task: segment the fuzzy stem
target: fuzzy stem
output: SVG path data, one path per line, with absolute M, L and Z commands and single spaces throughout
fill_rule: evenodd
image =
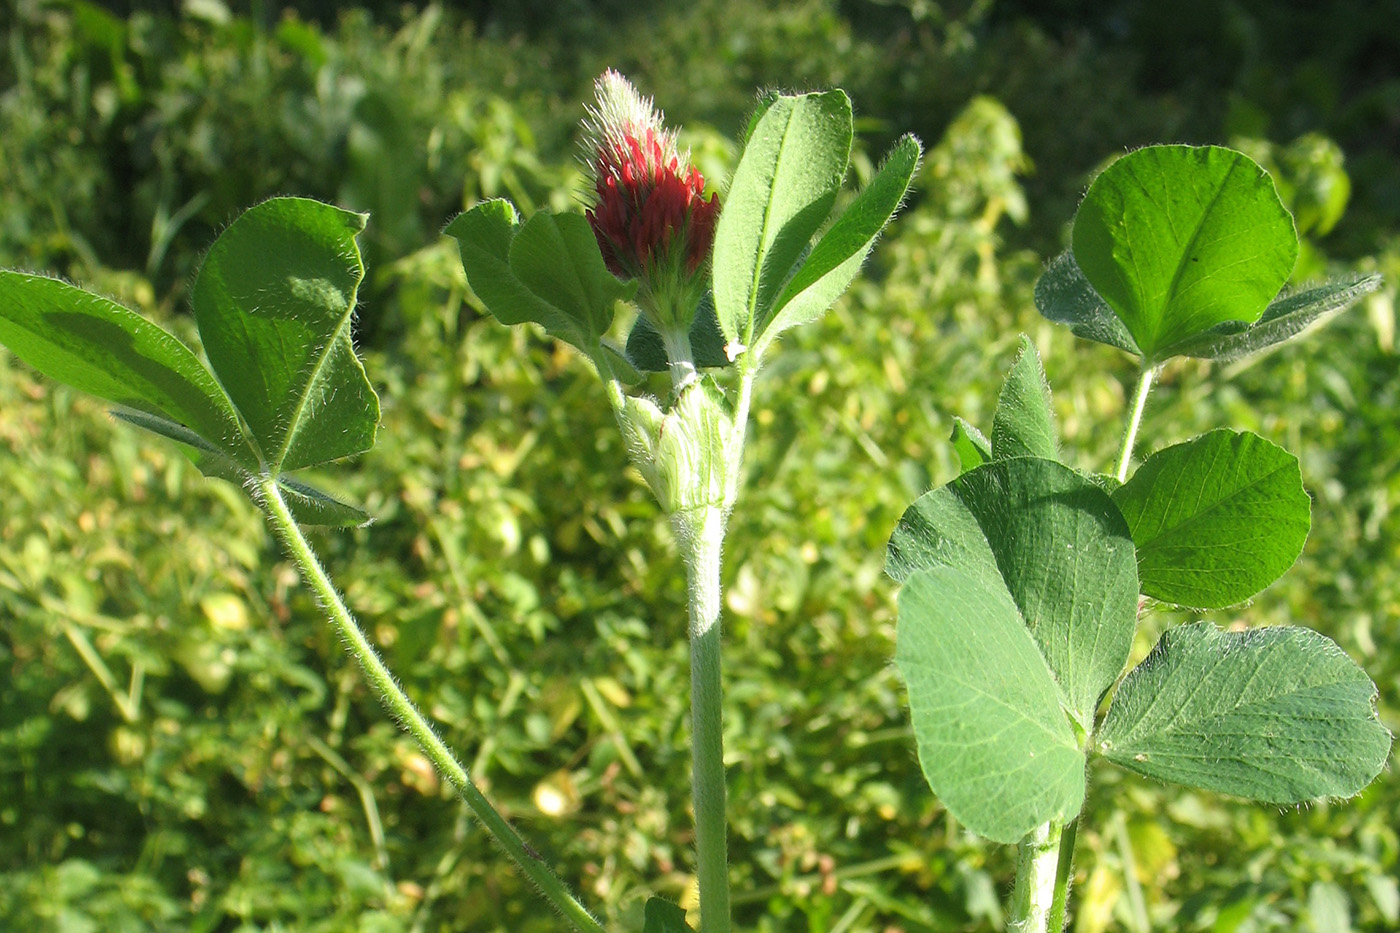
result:
M 1116 478 L 1120 483 L 1126 481 L 1133 450 L 1145 407 L 1146 400 L 1151 388 L 1156 370 L 1150 365 L 1143 368 L 1134 394 L 1132 411 L 1124 435 L 1115 473 Z
M 752 395 L 752 388 L 757 369 L 754 363 L 741 362 L 738 395 L 735 405 L 731 431 L 725 453 L 725 463 L 726 479 L 724 505 L 726 511 L 732 509 L 737 498 L 739 485 L 742 475 L 743 456 Z
M 1074 851 L 1077 834 L 1078 817 L 1066 825 L 1060 840 L 1058 861 L 1054 893 L 1049 921 L 1049 930 L 1053 933 L 1058 933 L 1065 928 L 1067 917 L 1067 906 L 1070 883 L 1072 876 Z
M 1013 893 L 1010 920 L 1007 927 L 1008 933 L 1059 933 L 1059 929 L 1052 929 L 1049 924 L 1056 893 L 1062 831 L 1063 827 L 1057 821 L 1040 825 L 1019 843 L 1015 885 Z
M 677 393 L 699 376 L 693 357 L 693 352 L 688 332 L 680 328 L 661 330 L 662 340 L 674 389 Z
M 725 521 L 723 509 L 711 506 L 687 517 L 692 522 L 682 538 L 688 578 L 691 663 L 693 784 L 701 933 L 727 933 L 730 928 L 730 897 L 727 862 L 726 782 L 723 758 L 720 598 L 721 553 Z
M 590 914 L 543 861 L 528 848 L 520 836 L 473 784 L 466 770 L 403 691 L 357 623 L 332 584 L 283 499 L 273 477 L 264 475 L 256 479 L 256 491 L 276 534 L 281 539 L 329 617 L 335 629 L 388 710 L 413 737 L 436 768 L 450 782 L 487 831 L 560 914 L 582 933 L 605 933 L 601 924 Z

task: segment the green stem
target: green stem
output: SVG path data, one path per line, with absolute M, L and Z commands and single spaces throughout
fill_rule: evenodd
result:
M 1144 367 L 1141 373 L 1133 399 L 1133 408 L 1124 435 L 1116 469 L 1115 476 L 1120 483 L 1126 481 L 1133 450 L 1148 395 L 1156 372 L 1155 368 L 1149 365 Z
M 688 582 L 691 664 L 693 786 L 701 933 L 728 933 L 730 926 L 730 897 L 727 861 L 726 783 L 723 757 L 720 599 L 720 570 L 725 518 L 724 510 L 710 505 L 697 514 L 678 516 L 678 523 L 687 522 L 687 528 L 678 530 L 685 554 Z
M 311 749 L 347 781 L 355 790 L 360 800 L 375 853 L 372 867 L 383 873 L 388 873 L 390 866 L 386 841 L 372 788 L 367 780 L 353 770 L 345 759 L 329 745 L 314 734 L 307 734 L 306 740 Z
M 748 419 L 751 405 L 753 381 L 756 375 L 756 366 L 741 364 L 737 399 L 735 404 L 731 432 L 726 445 L 725 456 L 726 483 L 724 505 L 726 510 L 732 509 L 737 498 L 739 485 L 742 477 L 742 466 Z
M 693 358 L 693 352 L 688 333 L 685 329 L 662 329 L 661 335 L 674 390 L 678 392 L 699 376 Z
M 1040 825 L 1024 838 L 1018 846 L 1017 870 L 1011 908 L 1011 916 L 1007 928 L 1010 933 L 1059 933 L 1059 928 L 1049 927 L 1053 906 L 1056 898 L 1060 859 L 1060 848 L 1063 826 L 1056 821 Z
M 274 528 L 327 613 L 335 629 L 390 712 L 415 739 L 427 757 L 448 780 L 488 832 L 558 912 L 584 933 L 605 933 L 601 924 L 587 911 L 549 867 L 528 848 L 519 834 L 475 787 L 465 769 L 402 690 L 373 647 L 335 589 L 285 503 L 273 477 L 264 475 L 256 479 L 256 490 Z
M 1049 921 L 1049 929 L 1055 933 L 1063 930 L 1066 926 L 1068 896 L 1072 875 L 1074 851 L 1079 819 L 1075 818 L 1065 828 L 1059 844 L 1059 852 L 1054 893 Z

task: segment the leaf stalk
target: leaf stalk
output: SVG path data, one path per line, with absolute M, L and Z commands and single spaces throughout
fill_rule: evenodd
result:
M 1145 408 L 1145 404 L 1157 370 L 1151 364 L 1143 366 L 1133 398 L 1131 414 L 1125 430 L 1115 472 L 1116 479 L 1121 483 L 1126 481 L 1136 439 Z
M 552 870 L 528 848 L 519 834 L 474 785 L 467 771 L 398 684 L 335 589 L 289 509 L 273 476 L 263 475 L 255 480 L 255 490 L 277 536 L 281 539 L 339 635 L 390 713 L 415 740 L 440 774 L 444 775 L 488 832 L 551 904 L 582 933 L 604 933 L 604 929 Z

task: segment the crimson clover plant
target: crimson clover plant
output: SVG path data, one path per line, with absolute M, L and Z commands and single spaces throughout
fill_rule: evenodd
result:
M 877 237 L 900 205 L 918 166 L 922 148 L 911 135 L 898 141 L 870 182 L 832 217 L 848 169 L 853 138 L 851 103 L 843 91 L 763 97 L 749 125 L 742 155 L 721 206 L 658 113 L 622 76 L 610 71 L 600 78 L 583 126 L 595 199 L 585 214 L 541 211 L 523 220 L 507 200 L 485 201 L 453 220 L 445 231 L 457 240 L 470 287 L 487 310 L 504 324 L 533 323 L 577 348 L 597 369 L 633 462 L 670 519 L 687 571 L 692 669 L 693 783 L 701 931 L 722 933 L 730 928 L 721 714 L 720 565 L 725 524 L 737 496 L 752 384 L 765 355 L 780 332 L 821 316 L 853 280 Z M 295 472 L 366 451 L 374 444 L 379 402 L 351 343 L 351 322 L 364 269 L 356 240 L 368 217 L 307 199 L 275 198 L 246 211 L 214 243 L 196 280 L 191 299 L 206 360 L 137 313 L 55 278 L 0 271 L 0 341 L 40 372 L 113 403 L 115 416 L 177 442 L 206 475 L 232 481 L 251 493 L 387 707 L 550 905 L 576 929 L 601 933 L 603 926 L 479 791 L 462 764 L 397 684 L 336 590 L 301 530 L 303 523 L 349 527 L 369 522 L 368 514 L 305 483 Z M 689 930 L 680 907 L 652 897 L 643 911 L 645 933 Z M 625 303 L 639 311 L 622 347 L 609 341 L 616 312 Z M 649 372 L 669 373 L 670 388 L 661 400 L 638 389 Z
M 1353 795 L 1375 777 L 1389 752 L 1390 736 L 1375 717 L 1375 686 L 1332 642 L 1301 627 L 1224 633 L 1205 623 L 1171 629 L 1144 662 L 1123 676 L 1143 599 L 1216 608 L 1248 599 L 1292 565 L 1310 522 L 1296 459 L 1258 436 L 1224 429 L 1158 451 L 1129 476 L 1138 423 L 1156 370 L 1179 354 L 1224 359 L 1276 344 L 1377 286 L 1368 278 L 1277 297 L 1296 256 L 1296 236 L 1266 174 L 1232 150 L 1156 146 L 1120 160 L 1092 186 L 1075 222 L 1073 250 L 1051 264 L 1036 291 L 1044 315 L 1139 357 L 1142 372 L 1115 474 L 1080 473 L 1062 462 L 1040 359 L 1028 344 L 1010 370 L 988 436 L 959 420 L 953 435 L 966 472 L 912 504 L 890 540 L 888 570 L 902 585 L 896 662 L 906 682 L 920 761 L 931 788 L 966 826 L 994 841 L 1020 844 L 1012 925 L 1023 931 L 1060 927 L 1087 760 L 1098 756 L 1148 776 L 1275 803 Z M 741 157 L 722 198 L 708 189 L 656 109 L 616 72 L 605 73 L 583 125 L 594 197 L 586 213 L 540 211 L 524 219 L 507 200 L 482 202 L 448 224 L 475 296 L 501 324 L 534 324 L 576 348 L 597 371 L 632 460 L 671 523 L 688 580 L 694 813 L 701 932 L 730 930 L 722 726 L 720 566 L 726 521 L 736 502 L 753 382 L 779 334 L 822 315 L 849 285 L 908 191 L 922 152 L 913 136 L 898 140 L 868 184 L 835 211 L 850 163 L 852 106 L 843 91 L 763 96 L 748 125 Z M 299 480 L 296 472 L 369 450 L 380 418 L 378 400 L 351 343 L 351 322 L 364 270 L 356 239 L 368 218 L 308 199 L 275 198 L 246 211 L 212 245 L 190 297 L 205 358 L 138 314 L 53 277 L 0 271 L 0 342 L 44 374 L 114 403 L 117 417 L 177 442 L 206 475 L 238 483 L 258 503 L 386 706 L 547 901 L 574 929 L 599 933 L 605 928 L 488 801 L 387 670 L 311 549 L 301 525 L 359 526 L 369 515 Z M 643 933 L 689 931 L 681 908 L 652 897 L 645 906 Z M 611 339 L 623 305 L 638 309 L 620 346 Z M 664 399 L 645 392 L 649 373 L 666 373 Z

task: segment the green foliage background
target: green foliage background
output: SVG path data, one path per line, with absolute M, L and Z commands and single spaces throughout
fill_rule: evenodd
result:
M 1148 4 L 707 0 L 648 8 L 609 2 L 360 10 L 235 15 L 215 0 L 187 0 L 180 16 L 18 0 L 0 30 L 0 266 L 62 272 L 190 336 L 187 287 L 205 249 L 241 208 L 273 194 L 300 193 L 370 213 L 359 339 L 384 405 L 379 445 L 323 481 L 377 515 L 370 529 L 319 536 L 326 562 L 396 669 L 498 803 L 595 906 L 636 930 L 648 891 L 686 899 L 690 860 L 683 577 L 665 526 L 626 461 L 599 385 L 569 349 L 483 316 L 440 226 L 484 196 L 564 209 L 580 198 L 574 127 L 594 75 L 613 65 L 658 98 L 709 179 L 724 179 L 755 87 L 844 86 L 858 105 L 858 175 L 900 132 L 916 131 L 932 147 L 915 194 L 849 295 L 821 323 L 787 334 L 759 381 L 746 487 L 727 551 L 726 632 L 733 862 L 740 927 L 759 930 L 982 930 L 998 925 L 1010 853 L 965 834 L 944 815 L 920 777 L 892 656 L 893 589 L 880 573 L 885 539 L 908 501 L 958 472 L 948 436 L 956 413 L 987 429 L 1001 376 L 1024 330 L 1044 353 L 1068 456 L 1081 467 L 1109 465 L 1134 375 L 1125 357 L 1039 320 L 1030 293 L 1043 260 L 1062 249 L 1073 210 L 1095 168 L 1125 147 L 1158 141 L 1235 143 L 1272 169 L 1306 239 L 1298 281 L 1349 270 L 1385 272 L 1387 287 L 1308 342 L 1231 366 L 1173 363 L 1148 407 L 1144 453 L 1223 424 L 1257 432 L 1298 453 L 1314 507 L 1314 530 L 1298 567 L 1248 607 L 1208 615 L 1219 622 L 1308 624 L 1336 639 L 1378 682 L 1384 722 L 1400 725 L 1400 358 L 1394 354 L 1395 283 L 1400 280 L 1400 23 L 1393 5 L 1358 18 L 1344 4 Z M 542 931 L 559 929 L 369 695 L 251 505 L 234 488 L 204 479 L 172 448 L 111 421 L 99 404 L 44 383 L 7 358 L 0 374 L 0 928 L 31 931 Z M 1158 930 L 1392 930 L 1400 920 L 1400 781 L 1389 771 L 1356 801 L 1275 812 L 1095 768 L 1079 851 L 1076 930 L 1132 929 L 1144 914 Z M 1135 656 L 1185 615 L 1153 611 Z

